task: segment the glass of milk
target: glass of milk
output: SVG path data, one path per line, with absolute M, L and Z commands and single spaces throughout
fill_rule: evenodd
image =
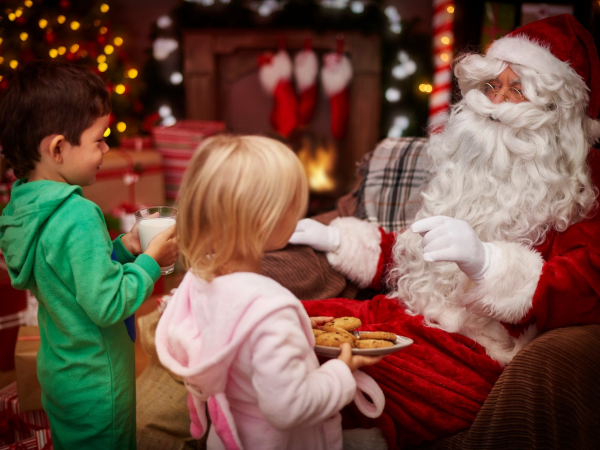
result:
M 135 216 L 138 228 L 142 252 L 146 250 L 151 240 L 158 234 L 165 231 L 176 223 L 177 209 L 172 207 L 164 206 L 156 206 L 141 209 L 135 212 Z M 174 272 L 174 264 L 167 267 L 161 267 L 161 274 L 166 275 Z

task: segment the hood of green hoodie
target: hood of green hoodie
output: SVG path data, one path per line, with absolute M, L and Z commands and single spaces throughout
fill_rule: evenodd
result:
M 39 237 L 44 228 L 47 219 L 73 194 L 82 195 L 81 187 L 53 181 L 35 181 L 30 183 L 25 180 L 19 180 L 14 183 L 11 193 L 11 199 L 0 217 L 0 246 L 14 287 L 18 289 L 28 289 L 32 280 L 32 273 Z

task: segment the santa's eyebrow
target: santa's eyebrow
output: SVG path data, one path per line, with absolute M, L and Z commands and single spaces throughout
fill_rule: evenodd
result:
M 511 81 L 510 86 L 521 85 L 521 80 L 519 79 L 515 79 Z

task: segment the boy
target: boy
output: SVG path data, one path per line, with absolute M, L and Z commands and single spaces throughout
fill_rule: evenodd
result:
M 16 74 L 6 90 L 0 106 L 0 141 L 3 153 L 19 179 L 13 187 L 11 200 L 0 218 L 0 243 L 14 288 L 31 290 L 39 302 L 40 349 L 38 355 L 38 376 L 42 389 L 42 404 L 48 415 L 55 449 L 114 449 L 135 448 L 135 377 L 134 346 L 124 322 L 151 294 L 154 284 L 160 275 L 160 267 L 172 264 L 179 256 L 173 228 L 157 236 L 142 255 L 136 227 L 111 243 L 101 211 L 98 206 L 83 198 L 81 187 L 92 184 L 108 150 L 103 135 L 108 125 L 111 108 L 107 89 L 99 77 L 84 68 L 63 63 L 38 61 L 29 64 Z M 113 250 L 119 262 L 110 260 Z

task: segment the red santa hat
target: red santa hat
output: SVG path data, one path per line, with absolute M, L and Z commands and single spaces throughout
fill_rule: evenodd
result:
M 551 17 L 530 23 L 512 32 L 493 43 L 487 54 L 493 57 L 504 61 L 529 67 L 539 73 L 553 73 L 561 76 L 568 82 L 573 83 L 584 82 L 588 88 L 590 96 L 587 112 L 590 118 L 597 119 L 600 111 L 600 63 L 593 37 L 573 16 L 565 14 Z

